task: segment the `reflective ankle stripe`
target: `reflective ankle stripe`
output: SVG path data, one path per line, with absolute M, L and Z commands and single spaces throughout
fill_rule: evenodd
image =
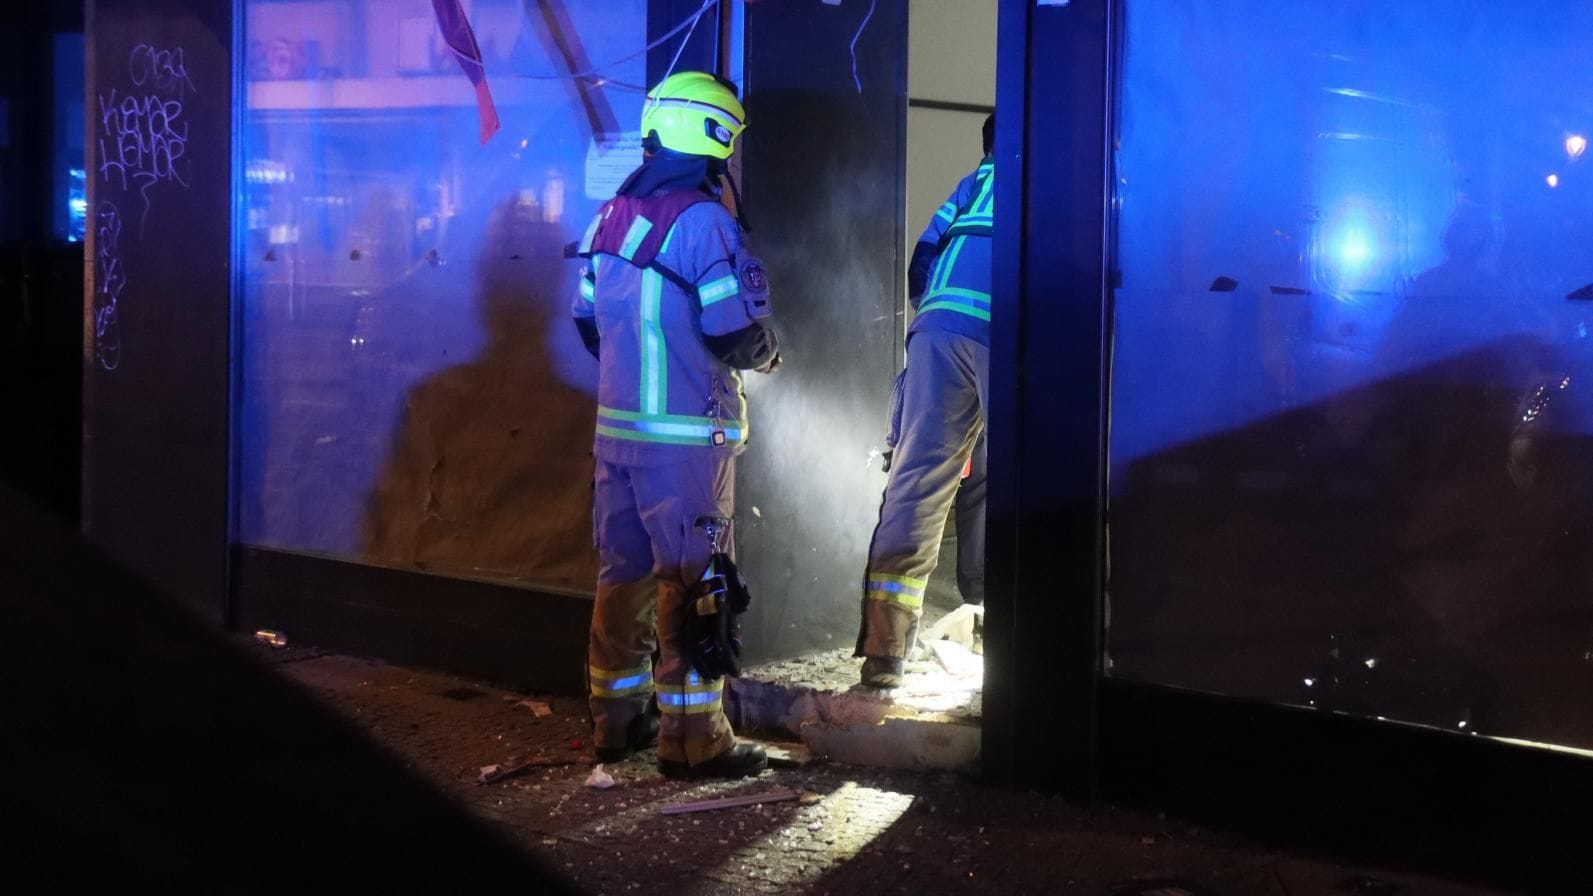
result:
M 871 600 L 897 604 L 912 611 L 922 608 L 924 590 L 927 585 L 927 580 L 900 575 L 884 573 L 868 573 L 865 597 Z
M 691 672 L 685 684 L 675 685 L 659 683 L 657 687 L 657 698 L 660 711 L 665 715 L 693 715 L 721 711 L 724 679 L 718 679 L 712 682 L 703 682 L 696 672 Z
M 710 446 L 715 428 L 713 421 L 706 417 L 628 412 L 600 406 L 598 410 L 597 432 L 611 437 L 636 441 L 672 444 Z M 723 430 L 726 445 L 736 445 L 746 441 L 746 425 L 740 420 L 721 420 L 718 425 Z
M 590 696 L 602 698 L 615 698 L 651 694 L 654 690 L 654 683 L 650 664 L 644 664 L 624 670 L 607 670 L 588 665 Z

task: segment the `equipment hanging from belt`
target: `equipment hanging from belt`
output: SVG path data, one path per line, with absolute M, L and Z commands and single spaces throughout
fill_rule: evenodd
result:
M 732 521 L 723 518 L 701 517 L 696 522 L 713 545 L 713 553 L 703 572 L 688 594 L 681 641 L 683 652 L 701 677 L 711 682 L 725 675 L 735 677 L 741 674 L 741 638 L 737 617 L 749 608 L 751 597 L 747 582 L 723 546 Z

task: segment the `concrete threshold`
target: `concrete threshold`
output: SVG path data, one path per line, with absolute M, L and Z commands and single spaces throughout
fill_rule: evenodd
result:
M 737 731 L 802 741 L 814 755 L 849 763 L 880 768 L 918 770 L 970 770 L 979 759 L 982 659 L 950 641 L 940 641 L 923 651 L 924 659 L 908 662 L 903 687 L 889 690 L 867 689 L 857 682 L 861 661 L 852 657 L 849 649 L 829 651 L 750 668 L 727 688 L 727 710 Z

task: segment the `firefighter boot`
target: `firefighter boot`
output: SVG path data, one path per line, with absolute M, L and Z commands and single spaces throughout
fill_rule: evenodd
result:
M 626 742 L 624 746 L 606 747 L 600 746 L 596 748 L 596 755 L 599 763 L 618 763 L 626 760 L 634 753 L 654 747 L 658 740 L 660 725 L 656 709 L 650 706 L 649 711 L 637 716 L 628 724 Z
M 728 749 L 708 761 L 694 765 L 683 762 L 660 759 L 659 764 L 660 772 L 666 777 L 677 779 L 708 778 L 712 777 L 733 778 L 755 776 L 767 767 L 767 755 L 763 748 L 755 744 L 738 741 Z
M 890 657 L 866 657 L 861 670 L 861 681 L 864 686 L 879 689 L 888 689 L 900 687 L 903 683 L 905 662 L 902 658 Z

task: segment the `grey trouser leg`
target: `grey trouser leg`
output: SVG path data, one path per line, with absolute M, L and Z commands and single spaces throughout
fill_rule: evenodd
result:
M 926 330 L 911 335 L 903 394 L 901 429 L 870 550 L 862 604 L 862 626 L 856 650 L 858 656 L 905 657 L 915 638 L 925 585 L 934 568 L 949 509 L 957 491 L 961 471 L 983 429 L 983 409 L 987 400 L 988 348 L 969 338 L 942 331 Z
M 678 649 L 687 591 L 706 567 L 713 547 L 694 523 L 700 516 L 732 517 L 734 460 L 704 451 L 701 460 L 659 466 L 627 466 L 597 462 L 594 520 L 601 564 L 589 646 L 590 703 L 598 746 L 622 746 L 629 721 L 645 710 L 647 699 L 656 691 L 661 715 L 658 753 L 661 759 L 696 764 L 712 759 L 735 743 L 722 706 L 722 681 L 702 682 Z M 655 668 L 650 661 L 655 644 L 660 655 Z
M 985 563 L 987 436 L 983 431 L 973 451 L 970 475 L 961 481 L 955 499 L 955 521 L 957 544 L 957 565 L 956 576 L 961 597 L 965 603 L 982 604 L 984 599 Z

